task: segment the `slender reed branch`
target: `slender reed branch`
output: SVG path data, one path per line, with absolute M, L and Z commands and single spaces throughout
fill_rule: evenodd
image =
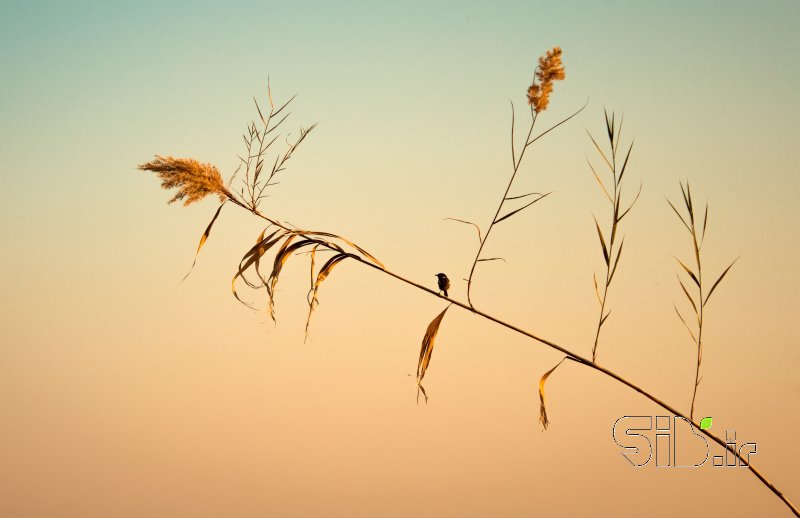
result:
M 490 224 L 482 238 L 477 252 L 471 267 L 467 282 L 467 299 L 470 307 L 474 307 L 471 298 L 472 279 L 483 248 L 492 230 L 497 222 L 500 212 L 502 209 L 520 166 L 526 150 L 530 143 L 530 137 L 533 131 L 535 125 L 537 114 L 531 106 L 531 113 L 532 117 L 525 143 L 517 158 L 515 151 L 514 135 L 515 125 L 515 112 L 513 102 L 511 102 L 512 119 L 511 126 L 511 143 L 512 163 L 513 167 L 512 174 Z
M 688 180 L 685 185 L 681 183 L 680 186 L 686 214 L 686 219 L 671 201 L 666 200 L 678 218 L 691 236 L 696 272 L 679 259 L 675 258 L 695 287 L 697 300 L 692 296 L 679 274 L 678 279 L 682 291 L 688 300 L 694 313 L 696 323 L 694 332 L 675 304 L 675 311 L 695 344 L 697 349 L 695 374 L 689 415 L 693 418 L 696 404 L 696 399 L 699 385 L 702 379 L 700 372 L 703 356 L 703 336 L 705 307 L 714 291 L 738 259 L 734 260 L 720 275 L 706 295 L 704 287 L 701 254 L 708 221 L 708 202 L 706 205 L 702 221 L 702 230 L 700 229 L 701 225 L 696 217 L 694 204 Z
M 605 235 L 610 235 L 610 239 L 607 245 L 601 228 L 595 217 L 595 223 L 603 255 L 605 267 L 605 274 L 602 297 L 599 292 L 596 274 L 594 278 L 594 285 L 600 307 L 592 351 L 592 361 L 597 362 L 597 350 L 602 327 L 610 315 L 606 310 L 609 288 L 618 267 L 624 243 L 624 238 L 619 242 L 619 247 L 615 248 L 619 225 L 623 218 L 635 204 L 641 192 L 641 185 L 639 192 L 626 210 L 621 211 L 620 207 L 622 192 L 622 183 L 633 145 L 632 141 L 621 168 L 617 170 L 617 155 L 623 120 L 617 125 L 615 121 L 615 113 L 610 116 L 605 111 L 605 120 L 611 159 L 608 159 L 592 135 L 589 133 L 590 139 L 608 167 L 613 183 L 610 193 L 590 162 L 587 160 L 597 182 L 612 206 L 611 224 Z
M 563 346 L 475 308 L 469 302 L 464 303 L 449 297 L 445 297 L 426 286 L 409 279 L 384 267 L 354 255 L 350 257 L 358 262 L 437 298 L 446 300 L 453 305 L 459 307 L 485 319 L 538 342 L 565 355 L 572 361 L 599 372 L 613 379 L 640 394 L 673 415 L 687 420 L 697 429 L 710 439 L 733 454 L 755 475 L 758 480 L 774 494 L 793 512 L 795 516 L 800 517 L 800 510 L 745 457 L 734 448 L 727 446 L 726 441 L 706 429 L 702 429 L 699 423 L 676 408 L 650 392 L 613 371 L 602 366 L 589 359 L 582 356 Z M 228 196 L 232 202 L 264 220 L 285 230 L 293 230 L 279 222 L 262 214 L 257 210 L 237 201 L 233 196 Z M 719 278 L 718 282 L 723 278 L 727 270 Z M 321 245 L 330 249 L 335 250 L 326 245 Z
M 511 140 L 512 173 L 508 183 L 494 215 L 485 233 L 481 236 L 479 228 L 479 246 L 473 261 L 467 281 L 467 299 L 470 307 L 475 308 L 471 298 L 471 290 L 473 278 L 477 265 L 481 261 L 481 254 L 491 232 L 495 225 L 507 219 L 551 194 L 530 193 L 519 196 L 509 196 L 510 191 L 522 163 L 525 153 L 530 146 L 549 133 L 581 113 L 588 106 L 588 101 L 584 105 L 573 113 L 532 138 L 533 132 L 538 114 L 534 105 L 531 105 L 531 122 L 523 146 L 517 155 L 515 145 L 515 110 L 512 101 L 511 106 L 512 116 L 510 142 Z M 499 215 L 504 207 L 505 202 L 522 198 L 530 195 L 538 195 L 537 198 L 518 209 L 513 210 L 502 216 Z

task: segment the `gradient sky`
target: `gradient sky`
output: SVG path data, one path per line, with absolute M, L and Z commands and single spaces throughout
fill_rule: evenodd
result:
M 799 453 L 795 445 L 800 418 L 799 348 L 800 181 L 799 2 L 778 2 L 534 2 L 503 3 L 243 2 L 4 2 L 0 4 L 0 162 L 5 195 L 0 212 L 0 510 L 2 516 L 471 516 L 670 515 L 783 516 L 786 508 L 746 470 L 634 470 L 621 458 L 609 432 L 618 416 L 663 413 L 641 397 L 590 370 L 567 363 L 547 381 L 551 427 L 543 434 L 538 423 L 537 380 L 561 355 L 453 308 L 444 319 L 426 382 L 430 403 L 418 406 L 412 377 L 425 328 L 443 302 L 355 264 L 340 266 L 323 285 L 309 343 L 303 344 L 307 258 L 292 259 L 280 284 L 277 326 L 237 303 L 228 290 L 236 263 L 262 229 L 252 217 L 226 206 L 190 278 L 180 283 L 215 204 L 169 205 L 155 178 L 135 169 L 156 154 L 193 157 L 232 173 L 246 123 L 255 116 L 252 96 L 265 100 L 267 76 L 277 101 L 298 93 L 289 129 L 319 122 L 262 209 L 300 226 L 340 233 L 366 247 L 394 271 L 435 287 L 435 272 L 446 271 L 460 300 L 476 243 L 473 230 L 442 219 L 453 216 L 486 224 L 510 175 L 509 100 L 522 110 L 538 55 L 556 44 L 563 48 L 567 79 L 558 83 L 543 121 L 552 123 L 590 100 L 584 113 L 530 150 L 515 190 L 555 191 L 551 197 L 493 231 L 485 254 L 508 259 L 479 266 L 473 296 L 477 306 L 585 355 L 590 353 L 597 310 L 591 278 L 603 266 L 591 217 L 609 218 L 585 159 L 596 160 L 585 130 L 601 136 L 603 108 L 625 115 L 624 141 L 635 135 L 627 192 L 643 184 L 641 202 L 625 221 L 626 249 L 609 301 L 612 313 L 601 339 L 600 362 L 684 410 L 690 404 L 695 352 L 671 305 L 682 302 L 673 256 L 691 259 L 691 244 L 663 198 L 679 199 L 678 181 L 689 179 L 696 197 L 711 204 L 704 261 L 713 273 L 741 255 L 708 308 L 699 413 L 760 447 L 754 463 L 797 504 L 800 500 Z M 264 292 L 243 292 L 263 308 Z

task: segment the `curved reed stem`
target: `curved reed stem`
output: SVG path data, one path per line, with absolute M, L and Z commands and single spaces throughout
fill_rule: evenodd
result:
M 584 366 L 597 371 L 611 378 L 642 395 L 660 407 L 666 410 L 676 417 L 680 417 L 690 422 L 693 426 L 710 439 L 735 455 L 756 476 L 758 480 L 782 501 L 792 512 L 795 516 L 800 517 L 800 510 L 773 484 L 756 468 L 734 448 L 729 448 L 724 440 L 712 433 L 707 429 L 702 429 L 699 423 L 669 404 L 638 385 L 624 378 L 620 375 L 550 340 L 546 339 L 471 306 L 469 302 L 465 303 L 446 297 L 422 284 L 415 282 L 381 266 L 372 263 L 357 256 L 352 256 L 356 261 L 415 288 L 423 291 L 439 299 L 445 299 L 453 305 L 457 306 L 496 324 L 532 339 L 565 355 L 569 359 Z M 262 214 L 256 209 L 249 207 L 230 196 L 232 202 L 259 217 L 279 227 L 289 230 L 286 226 Z

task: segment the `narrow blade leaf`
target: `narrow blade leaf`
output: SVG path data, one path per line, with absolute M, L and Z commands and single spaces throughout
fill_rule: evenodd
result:
M 211 230 L 214 224 L 220 213 L 222 208 L 226 204 L 223 202 L 218 208 L 215 213 L 200 239 L 193 262 L 187 274 L 183 277 L 182 281 L 186 279 L 192 271 L 196 263 L 197 258 L 201 249 L 204 245 L 210 235 Z
M 546 430 L 549 424 L 549 420 L 547 415 L 545 401 L 545 393 L 544 389 L 547 378 L 561 365 L 566 358 L 566 357 L 560 361 L 551 369 L 544 374 L 540 379 L 539 384 L 540 410 L 540 422 L 545 430 Z
M 700 283 L 697 277 L 693 271 L 685 264 L 677 258 L 675 258 L 683 268 L 689 275 L 698 287 L 700 287 Z
M 513 211 L 494 221 L 494 225 L 510 217 L 519 212 L 532 205 L 551 194 L 553 194 L 550 192 L 540 196 L 540 197 L 535 200 L 530 202 L 522 207 Z
M 449 218 L 450 217 L 443 219 L 462 223 L 474 226 L 476 229 L 478 234 L 479 242 L 482 242 L 482 236 L 480 228 L 478 225 L 472 222 L 467 221 L 455 218 Z
M 667 198 L 667 202 L 673 210 L 679 219 L 689 232 L 691 232 L 691 229 L 687 223 L 672 203 Z
M 448 305 L 438 316 L 434 318 L 428 326 L 422 341 L 420 354 L 417 371 L 417 375 L 418 383 L 422 381 L 429 365 L 434 345 L 435 338 L 438 332 L 441 322 L 450 306 Z
M 593 216 L 594 220 L 595 220 L 597 232 L 601 243 L 603 255 L 607 266 L 609 265 L 609 256 L 604 237 L 597 221 Z
M 609 277 L 609 285 L 613 278 L 617 268 L 620 259 L 624 244 L 624 235 L 621 241 L 620 246 L 615 259 L 614 264 Z
M 716 288 L 720 283 L 725 276 L 732 267 L 738 260 L 737 258 L 724 270 L 720 276 L 713 285 L 705 299 L 703 303 L 704 307 L 707 304 L 710 297 Z
M 677 307 L 678 306 L 674 306 L 676 313 L 683 324 L 684 326 L 687 330 L 695 344 L 697 344 L 697 340 L 694 335 L 692 331 L 681 314 Z

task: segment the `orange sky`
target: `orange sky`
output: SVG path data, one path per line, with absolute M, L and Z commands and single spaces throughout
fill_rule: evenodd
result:
M 704 262 L 712 276 L 741 256 L 708 305 L 697 415 L 714 417 L 714 432 L 736 429 L 738 440 L 758 443 L 753 463 L 797 504 L 800 498 L 795 440 L 800 418 L 798 299 L 798 138 L 797 3 L 776 1 L 766 10 L 735 2 L 720 9 L 687 3 L 661 7 L 619 3 L 550 6 L 526 2 L 504 6 L 288 6 L 110 6 L 0 6 L 0 64 L 9 72 L 0 86 L 0 147 L 6 198 L 0 209 L 0 515 L 11 517 L 80 516 L 640 516 L 787 516 L 786 507 L 745 469 L 633 469 L 610 437 L 612 425 L 622 415 L 663 415 L 663 411 L 629 389 L 585 367 L 567 361 L 547 382 L 549 430 L 541 432 L 537 381 L 562 355 L 455 307 L 447 311 L 425 381 L 429 404 L 417 404 L 414 373 L 424 330 L 444 302 L 355 263 L 341 264 L 323 284 L 308 343 L 303 344 L 309 257 L 291 258 L 278 286 L 276 327 L 266 317 L 264 291 L 240 291 L 262 311 L 250 312 L 230 295 L 230 277 L 262 227 L 236 206 L 225 208 L 190 277 L 182 283 L 201 233 L 217 206 L 211 200 L 183 209 L 135 166 L 159 154 L 193 157 L 232 173 L 246 123 L 255 116 L 251 96 L 263 97 L 268 73 L 277 99 L 299 93 L 288 129 L 320 123 L 281 176 L 263 211 L 303 227 L 340 233 L 368 249 L 394 271 L 435 289 L 435 273 L 444 271 L 452 281 L 451 295 L 462 301 L 476 240 L 473 228 L 443 220 L 452 217 L 487 224 L 510 174 L 509 98 L 521 109 L 537 55 L 556 44 L 563 48 L 567 79 L 558 83 L 542 124 L 552 123 L 590 101 L 581 115 L 530 149 L 514 191 L 554 192 L 550 197 L 493 230 L 484 256 L 507 259 L 479 265 L 472 296 L 478 308 L 590 356 L 597 310 L 591 274 L 603 265 L 591 214 L 606 222 L 608 210 L 585 162 L 598 163 L 585 130 L 603 136 L 603 107 L 625 113 L 624 142 L 635 135 L 626 197 L 644 184 L 640 203 L 624 221 L 625 251 L 608 301 L 612 312 L 601 337 L 599 362 L 688 412 L 696 354 L 672 307 L 683 303 L 674 257 L 692 260 L 691 243 L 664 199 L 679 200 L 678 181 L 690 179 L 695 199 L 711 203 Z

